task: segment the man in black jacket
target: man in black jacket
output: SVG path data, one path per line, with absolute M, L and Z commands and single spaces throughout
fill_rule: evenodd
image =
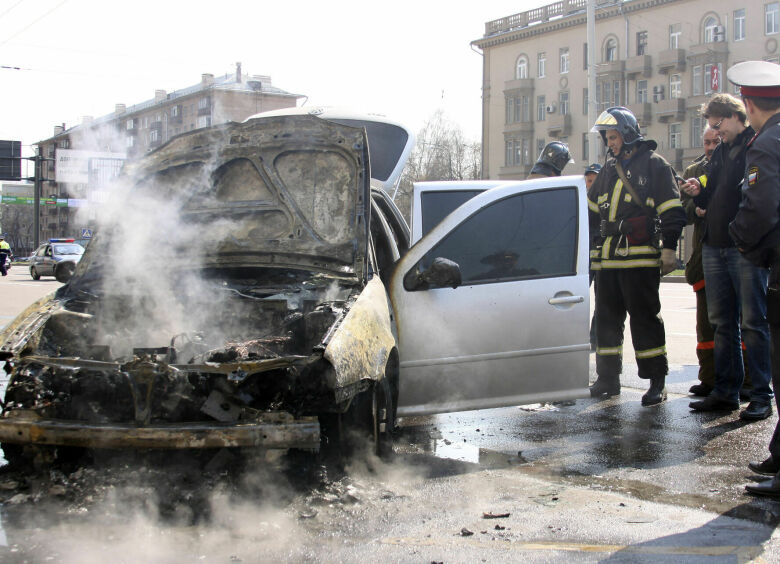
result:
M 543 149 L 527 178 L 529 179 L 560 176 L 566 164 L 574 162 L 572 158 L 567 145 L 559 141 L 554 141 L 547 144 Z
M 752 421 L 764 419 L 772 413 L 769 328 L 766 319 L 766 293 L 768 270 L 756 266 L 741 256 L 728 232 L 729 225 L 736 215 L 741 199 L 740 187 L 744 173 L 748 141 L 753 137 L 754 131 L 747 121 L 744 105 L 730 94 L 715 94 L 704 107 L 702 113 L 707 120 L 710 128 L 720 132 L 722 142 L 713 153 L 704 175 L 689 179 L 682 189 L 693 197 L 697 207 L 705 210 L 702 255 L 709 321 L 714 331 L 714 351 L 715 369 L 714 388 L 706 398 L 689 404 L 693 411 L 731 411 L 739 409 L 740 391 L 745 377 L 741 345 L 744 341 L 750 369 L 752 386 L 749 406 L 739 414 L 743 420 Z
M 750 121 L 757 133 L 749 142 L 742 191 L 742 201 L 729 231 L 743 255 L 758 267 L 771 269 L 766 305 L 772 341 L 772 377 L 775 390 L 780 383 L 780 66 L 766 61 L 749 61 L 732 66 L 727 75 L 730 81 L 741 86 L 741 92 Z M 780 498 L 780 435 L 780 424 L 777 425 L 769 446 L 770 457 L 762 462 L 749 463 L 749 469 L 761 474 L 775 475 L 772 480 L 762 484 L 745 486 L 748 492 L 758 495 Z
M 625 319 L 628 313 L 639 378 L 651 380 L 649 390 L 642 398 L 642 406 L 656 405 L 666 399 L 665 379 L 668 369 L 663 322 L 660 315 L 659 285 L 661 276 L 673 270 L 677 263 L 675 248 L 686 220 L 672 168 L 666 160 L 655 152 L 656 142 L 643 139 L 634 115 L 625 107 L 612 107 L 601 113 L 592 130 L 600 133 L 611 154 L 588 192 L 588 203 L 590 214 L 592 268 L 599 271 L 595 306 L 597 338 L 596 367 L 598 378 L 590 389 L 591 396 L 596 397 L 620 394 L 619 376 L 622 371 L 622 348 Z

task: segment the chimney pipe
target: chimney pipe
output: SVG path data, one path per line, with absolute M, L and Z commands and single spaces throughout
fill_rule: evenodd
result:
M 236 65 L 236 82 L 241 84 L 242 80 L 242 67 L 241 62 L 237 62 Z
M 167 96 L 167 94 L 166 90 L 157 89 L 154 94 L 154 98 L 155 102 L 158 102 L 166 100 Z
M 56 136 L 64 132 L 64 126 L 56 125 L 55 127 L 54 125 L 53 135 Z
M 117 103 L 115 106 L 115 114 L 122 114 L 126 112 L 126 105 L 122 103 Z
M 213 84 L 214 80 L 214 75 L 210 73 L 203 73 L 201 79 L 202 85 L 209 85 Z

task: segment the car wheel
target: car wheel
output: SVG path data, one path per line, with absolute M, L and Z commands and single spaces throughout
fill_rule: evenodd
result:
M 35 267 L 30 267 L 30 274 L 33 280 L 38 280 L 40 279 L 40 275 L 36 269 Z
M 389 378 L 385 377 L 380 381 L 372 383 L 370 387 L 355 398 L 344 417 L 344 440 L 347 454 L 352 454 L 361 448 L 367 445 L 376 456 L 388 456 L 392 451 L 392 436 L 395 422 L 394 417 L 393 398 Z
M 69 281 L 72 277 L 76 267 L 75 263 L 69 261 L 65 261 L 57 264 L 54 270 L 54 275 L 58 282 L 65 283 Z

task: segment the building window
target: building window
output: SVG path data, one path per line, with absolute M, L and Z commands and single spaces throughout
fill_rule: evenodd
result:
M 681 24 L 678 23 L 669 25 L 669 49 L 679 49 L 679 41 L 681 33 Z
M 198 128 L 209 127 L 211 124 L 211 117 L 209 116 L 199 116 L 197 122 L 197 126 Z
M 565 74 L 569 72 L 569 51 L 568 47 L 563 47 L 565 48 L 560 48 L 559 52 L 560 58 L 560 73 Z
M 546 117 L 546 99 L 544 95 L 539 95 L 541 96 L 537 96 L 537 121 L 545 121 Z
M 205 98 L 201 98 L 198 102 L 198 108 L 200 109 L 204 109 L 209 107 L 210 105 L 210 98 L 208 97 L 203 97 Z
M 546 74 L 546 52 L 540 52 L 537 56 L 537 74 L 538 78 L 543 78 Z
M 765 4 L 765 34 L 768 35 L 777 34 L 779 29 L 778 13 L 780 7 L 780 3 L 776 2 Z
M 126 146 L 127 148 L 131 148 L 134 147 L 135 143 L 135 137 L 131 136 L 127 136 L 129 137 L 126 137 Z
M 669 125 L 669 147 L 672 149 L 677 149 L 682 148 L 681 123 L 674 123 Z
M 692 96 L 698 96 L 703 94 L 702 81 L 702 66 L 698 65 L 692 68 Z
M 159 130 L 155 129 L 152 129 L 149 133 L 149 140 L 150 142 L 154 142 L 159 141 Z
M 621 97 L 620 86 L 621 82 L 617 80 L 613 82 L 613 95 L 614 105 L 621 105 Z
M 609 38 L 605 45 L 604 61 L 608 62 L 617 61 L 617 41 L 613 38 Z
M 126 130 L 133 130 L 135 127 L 135 120 L 133 119 L 128 119 L 126 123 Z
M 678 74 L 671 74 L 669 80 L 669 99 L 682 98 L 681 85 L 681 76 Z
M 584 44 L 583 42 L 583 70 L 588 70 L 588 45 L 586 41 Z
M 648 87 L 647 80 L 638 80 L 636 86 L 636 103 L 648 103 Z
M 696 148 L 700 148 L 703 146 L 702 139 L 703 132 L 706 121 L 703 117 L 699 116 L 691 118 L 691 132 L 690 130 L 691 147 Z
M 559 110 L 561 115 L 565 115 L 569 114 L 569 92 L 559 92 Z
M 505 140 L 505 166 L 512 166 L 513 148 L 513 140 Z
M 527 138 L 523 138 L 521 143 L 522 159 L 522 163 L 525 167 L 533 163 L 531 153 L 530 140 Z
M 543 138 L 537 138 L 536 149 L 536 153 L 537 155 L 541 155 L 542 151 L 544 150 L 545 144 L 545 139 Z
M 588 92 L 588 88 L 583 88 L 583 115 L 587 116 L 588 114 L 589 97 Z
M 525 55 L 521 55 L 517 60 L 516 67 L 516 79 L 524 79 L 528 78 L 528 60 Z
M 171 109 L 171 115 L 172 117 L 176 117 L 179 116 L 179 106 L 173 106 Z
M 715 41 L 715 34 L 717 26 L 717 21 L 714 17 L 710 16 L 705 19 L 703 26 L 703 43 L 711 43 Z
M 582 160 L 587 163 L 589 159 L 589 133 L 585 132 L 586 133 L 582 133 L 582 149 L 583 147 L 582 156 Z
M 506 124 L 510 124 L 513 122 L 514 106 L 514 98 L 510 97 L 506 97 Z
M 646 54 L 648 33 L 645 31 L 641 31 L 636 33 L 636 54 L 637 56 Z
M 520 96 L 515 99 L 515 109 L 514 122 L 530 122 L 530 117 L 529 96 Z
M 745 9 L 743 8 L 734 11 L 733 16 L 733 41 L 741 41 L 745 39 Z
M 705 94 L 710 94 L 721 91 L 721 68 L 720 64 L 706 64 L 704 67 L 704 75 L 703 77 Z

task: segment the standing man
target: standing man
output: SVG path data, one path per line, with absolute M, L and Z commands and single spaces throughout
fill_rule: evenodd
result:
M 654 405 L 666 400 L 665 377 L 668 371 L 664 328 L 660 313 L 659 285 L 661 276 L 670 272 L 677 266 L 676 249 L 679 237 L 686 220 L 672 168 L 664 158 L 654 152 L 657 146 L 656 141 L 644 140 L 634 115 L 625 107 L 611 107 L 601 114 L 591 130 L 600 133 L 610 155 L 588 194 L 592 239 L 595 243 L 600 265 L 596 290 L 597 343 L 596 360 L 597 379 L 590 389 L 591 397 L 619 395 L 625 318 L 628 313 L 640 379 L 650 379 L 649 391 L 642 396 L 642 406 Z
M 763 61 L 749 61 L 732 66 L 727 73 L 728 80 L 741 87 L 741 93 L 750 122 L 758 133 L 749 142 L 742 192 L 742 201 L 737 214 L 730 226 L 729 231 L 743 256 L 759 267 L 770 269 L 769 288 L 766 304 L 772 343 L 772 377 L 775 391 L 780 383 L 780 65 Z M 770 457 L 762 462 L 749 464 L 749 469 L 762 474 L 775 475 L 773 480 L 761 484 L 745 486 L 748 492 L 761 496 L 780 497 L 780 427 L 779 422 L 769 445 Z
M 714 360 L 715 368 L 714 389 L 705 399 L 688 404 L 693 411 L 731 411 L 739 409 L 740 391 L 745 380 L 742 346 L 745 342 L 752 383 L 750 403 L 740 414 L 741 420 L 752 421 L 765 419 L 772 413 L 769 330 L 766 318 L 766 294 L 768 270 L 751 263 L 741 255 L 729 233 L 729 225 L 736 215 L 741 199 L 741 184 L 744 175 L 748 141 L 753 137 L 754 131 L 747 121 L 744 105 L 732 95 L 722 93 L 714 95 L 702 110 L 710 128 L 719 132 L 722 142 L 715 150 L 703 176 L 689 179 L 683 189 L 701 209 L 705 209 L 702 255 L 705 282 L 708 317 L 714 331 Z
M 588 166 L 585 171 L 584 174 L 586 185 L 586 191 L 589 191 L 602 167 L 597 163 L 593 163 Z M 590 331 L 590 337 L 591 351 L 595 352 L 597 348 L 596 321 L 595 310 L 591 320 Z M 598 269 L 593 267 L 598 265 L 597 257 L 591 256 L 591 266 L 589 274 L 590 280 L 590 284 L 593 284 Z
M 697 344 L 696 351 L 699 364 L 699 370 L 698 375 L 699 383 L 692 386 L 688 392 L 698 396 L 708 396 L 714 388 L 714 333 L 708 319 L 705 284 L 702 262 L 702 238 L 706 211 L 696 205 L 691 197 L 684 195 L 682 198 L 688 219 L 688 223 L 694 226 L 691 256 L 685 268 L 686 280 L 692 287 L 696 295 L 696 322 Z M 685 169 L 683 178 L 699 177 L 705 174 L 706 167 L 710 160 L 714 151 L 720 142 L 720 138 L 717 131 L 707 126 L 703 132 L 702 139 L 704 153 Z
M 588 166 L 585 171 L 584 175 L 586 182 L 586 189 L 588 190 L 590 189 L 598 174 L 601 170 L 601 165 L 597 163 L 593 163 Z
M 6 260 L 10 254 L 11 250 L 9 244 L 5 240 L 4 235 L 0 234 L 0 272 L 3 276 L 7 276 Z
M 559 141 L 555 141 L 547 144 L 543 149 L 527 178 L 530 179 L 556 176 L 560 176 L 566 164 L 574 162 L 571 156 L 567 145 Z

